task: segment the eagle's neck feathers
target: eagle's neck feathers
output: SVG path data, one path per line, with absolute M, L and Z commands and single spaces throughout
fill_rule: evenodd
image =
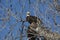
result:
M 26 15 L 29 16 L 31 15 Z

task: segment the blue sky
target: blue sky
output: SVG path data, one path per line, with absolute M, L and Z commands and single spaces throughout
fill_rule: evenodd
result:
M 16 36 L 17 38 L 19 34 L 20 35 L 19 29 L 20 29 L 21 32 L 21 30 L 22 22 L 18 22 L 20 21 L 17 22 L 15 21 L 20 20 L 20 16 L 21 16 L 24 21 L 26 17 L 26 12 L 29 11 L 31 12 L 31 15 L 36 15 L 36 17 L 38 15 L 40 19 L 42 20 L 45 25 L 45 26 L 53 28 L 51 30 L 54 32 L 58 31 L 59 34 L 60 32 L 60 27 L 56 26 L 54 26 L 53 16 L 56 11 L 55 7 L 53 5 L 50 11 L 49 3 L 52 4 L 53 4 L 53 1 L 52 0 L 48 0 L 42 1 L 44 0 L 39 1 L 39 3 L 37 3 L 37 0 L 30 0 L 31 2 L 30 6 L 29 3 L 29 1 L 27 0 L 19 0 L 21 1 L 17 0 L 1 0 L 0 4 L 0 40 L 5 40 L 6 35 L 8 40 L 9 37 L 9 39 L 13 38 L 9 36 L 11 35 L 15 38 Z M 8 8 L 12 10 L 10 14 L 11 14 L 10 18 L 8 19 L 10 20 L 4 20 L 6 21 L 1 20 L 1 18 L 7 18 L 8 16 L 6 9 L 8 9 Z M 60 14 L 59 16 L 58 11 L 55 18 L 56 18 L 56 23 L 59 24 L 60 24 Z M 24 23 L 25 27 L 26 27 L 30 24 L 27 22 Z M 17 18 L 17 20 L 16 19 L 14 16 L 11 15 L 14 14 Z M 36 11 L 36 9 L 34 8 L 38 7 L 38 11 Z M 60 1 L 58 1 L 58 4 L 60 4 Z M 10 35 L 9 33 L 8 35 L 9 31 L 11 31 Z M 15 39 L 18 40 L 19 40 L 19 38 Z M 47 9 L 48 12 L 46 12 Z M 37 13 L 37 15 L 36 14 L 34 13 Z M 23 7 L 24 5 L 24 9 Z M 49 20 L 48 18 L 49 16 Z M 26 39 L 25 37 L 24 39 Z M 38 4 L 38 5 L 37 6 L 37 4 Z M 12 5 L 12 6 L 11 7 L 11 5 Z M 22 10 L 22 8 L 23 8 L 23 9 Z M 51 11 L 52 10 L 54 11 Z M 16 15 L 16 13 L 17 13 L 17 14 Z M 20 14 L 20 13 L 21 13 L 22 14 Z M 42 14 L 42 15 L 41 16 L 41 14 Z M 10 30 L 11 29 L 13 30 Z M 25 35 L 25 34 L 24 33 L 24 35 Z

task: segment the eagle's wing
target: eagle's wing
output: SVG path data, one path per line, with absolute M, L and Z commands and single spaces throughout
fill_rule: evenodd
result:
M 42 20 L 39 18 L 35 16 L 31 16 L 33 20 L 37 21 L 37 23 L 43 24 Z

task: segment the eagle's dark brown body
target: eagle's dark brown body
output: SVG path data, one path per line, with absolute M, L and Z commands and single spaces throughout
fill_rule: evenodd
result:
M 27 21 L 31 24 L 33 22 L 37 23 L 37 18 L 42 24 L 42 21 L 38 18 L 35 16 L 27 16 L 26 18 L 26 22 Z

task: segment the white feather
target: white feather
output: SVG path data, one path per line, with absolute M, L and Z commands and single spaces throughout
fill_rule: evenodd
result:
M 31 15 L 26 15 L 29 16 Z

